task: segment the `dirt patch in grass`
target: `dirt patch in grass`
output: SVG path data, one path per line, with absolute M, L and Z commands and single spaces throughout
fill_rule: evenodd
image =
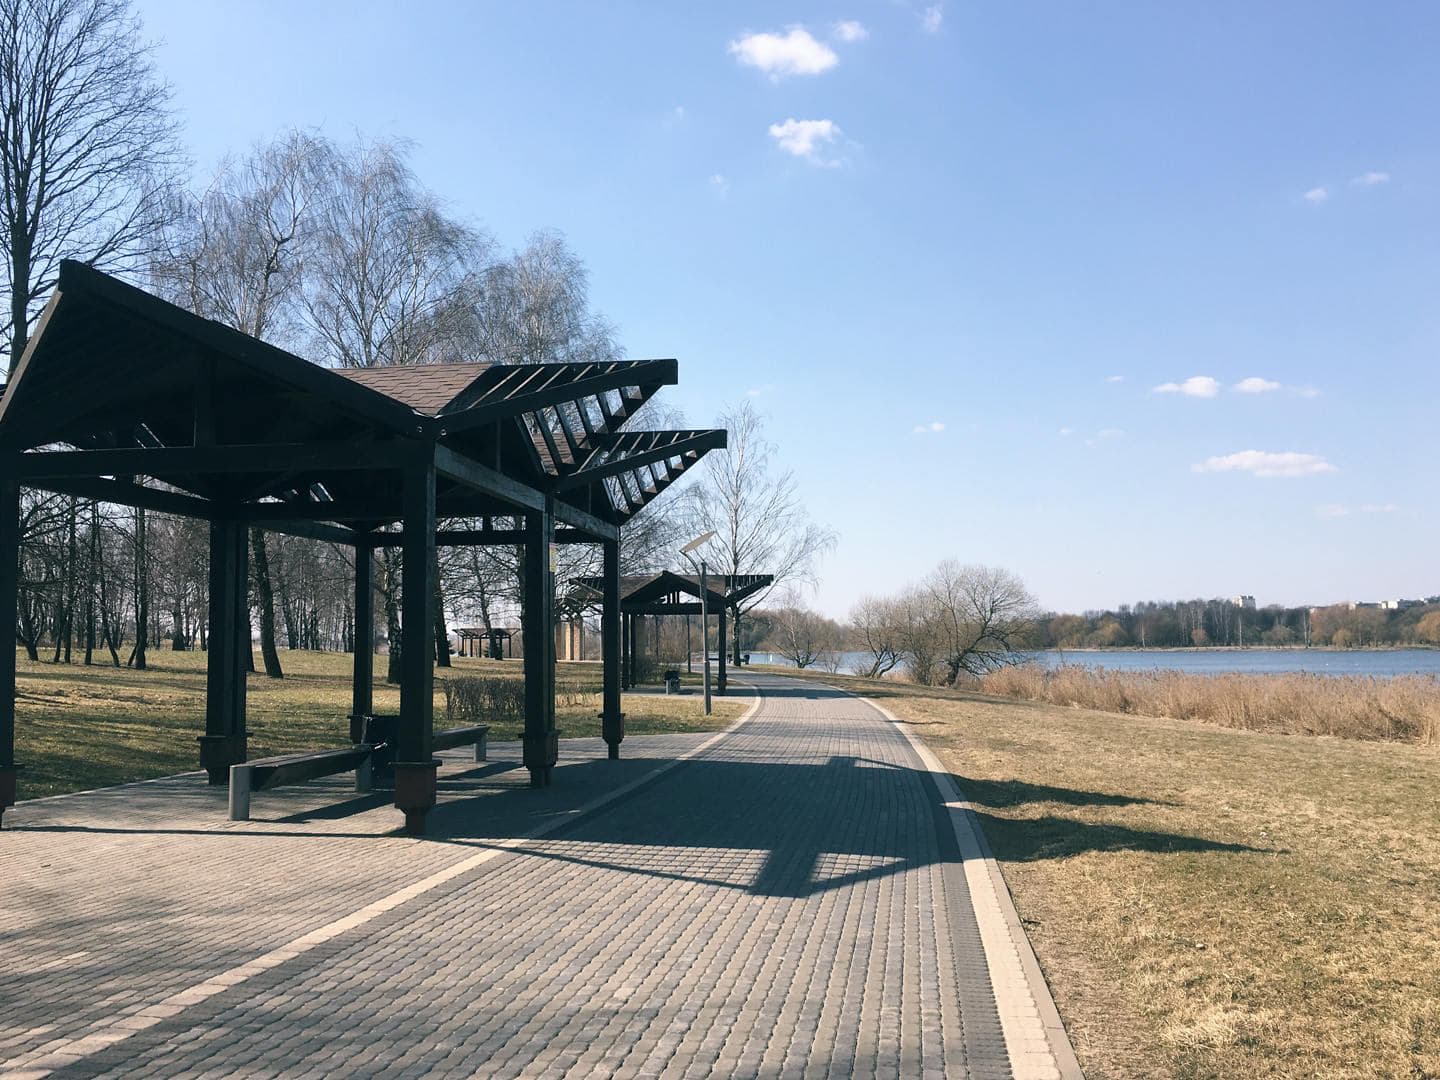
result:
M 28 799 L 190 771 L 198 767 L 197 737 L 204 731 L 206 654 L 156 651 L 146 671 L 30 662 L 21 655 L 18 662 L 16 757 L 26 765 L 20 777 L 20 798 Z M 251 757 L 347 744 L 352 670 L 348 654 L 282 652 L 286 678 L 277 681 L 253 673 L 247 681 L 247 712 Z M 729 725 L 746 707 L 745 699 L 716 699 L 714 713 L 706 718 L 699 694 L 672 696 L 627 693 L 622 702 L 630 734 L 716 730 Z M 557 681 L 573 691 L 556 710 L 562 737 L 599 736 L 601 670 L 598 663 L 558 664 Z M 523 678 L 522 662 L 457 658 L 449 672 Z M 398 712 L 399 690 L 383 681 L 384 657 L 379 657 L 373 702 L 377 712 Z M 444 726 L 444 696 L 436 689 L 436 725 Z M 518 737 L 518 729 L 492 732 L 495 739 Z M 446 669 L 437 669 L 437 680 L 446 677 Z
M 917 726 L 976 806 L 1090 1080 L 1109 1078 L 1434 1078 L 1440 1069 L 1440 748 L 1232 731 L 1190 721 L 1138 717 L 833 676 L 821 679 L 869 695 Z

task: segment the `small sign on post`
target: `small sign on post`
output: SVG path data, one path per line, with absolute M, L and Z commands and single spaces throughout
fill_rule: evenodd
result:
M 551 573 L 554 574 L 558 572 L 559 556 L 559 544 L 552 542 L 549 546 L 549 568 Z

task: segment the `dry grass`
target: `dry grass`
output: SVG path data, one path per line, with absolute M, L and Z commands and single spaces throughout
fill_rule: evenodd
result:
M 1236 731 L 1177 719 L 1139 717 L 835 676 L 817 677 L 871 696 L 913 724 L 956 776 L 978 812 L 1044 966 L 1089 1080 L 1251 1077 L 1420 1080 L 1440 1074 L 1440 748 Z
M 154 652 L 149 671 L 28 662 L 21 654 L 17 679 L 17 758 L 26 765 L 20 779 L 20 798 L 32 798 L 188 771 L 198 767 L 197 736 L 204 731 L 204 653 Z M 251 674 L 246 689 L 251 756 L 262 756 L 347 743 L 350 699 L 350 657 L 340 653 L 282 652 L 287 677 L 278 681 Z M 630 693 L 622 702 L 629 734 L 714 730 L 728 725 L 745 707 L 741 700 L 716 699 L 714 714 L 706 718 L 699 695 L 672 697 Z M 558 681 L 566 690 L 557 700 L 557 722 L 563 737 L 599 736 L 600 668 L 594 663 L 559 664 Z M 457 658 L 452 675 L 481 675 L 519 682 L 523 675 L 522 662 Z M 383 681 L 383 657 L 373 693 L 377 712 L 397 712 L 400 692 Z M 519 738 L 519 722 L 496 723 L 492 739 Z M 436 723 L 444 717 L 443 669 L 437 670 Z
M 1067 666 L 1049 671 L 1034 664 L 998 670 L 978 681 L 975 688 L 986 694 L 1121 713 L 1197 720 L 1242 730 L 1412 742 L 1430 746 L 1440 741 L 1440 677 L 1424 675 L 1387 677 L 1333 676 L 1309 674 L 1193 674 L 1170 670 L 1122 671 Z

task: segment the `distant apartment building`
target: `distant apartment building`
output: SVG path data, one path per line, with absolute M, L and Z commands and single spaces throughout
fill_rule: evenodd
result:
M 1257 603 L 1255 597 L 1251 595 L 1240 595 L 1231 598 L 1232 605 L 1243 610 L 1257 610 Z

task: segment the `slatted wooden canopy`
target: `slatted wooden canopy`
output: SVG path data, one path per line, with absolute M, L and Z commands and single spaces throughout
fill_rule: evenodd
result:
M 202 762 L 214 779 L 245 758 L 243 651 L 249 649 L 246 528 L 261 527 L 355 546 L 357 622 L 370 622 L 370 552 L 383 545 L 404 547 L 401 713 L 397 743 L 397 800 L 414 828 L 434 800 L 431 699 L 432 558 L 436 544 L 523 544 L 526 556 L 525 636 L 527 687 L 526 761 L 534 783 L 547 783 L 555 758 L 552 542 L 592 542 L 604 545 L 606 572 L 606 732 L 614 757 L 623 736 L 618 680 L 618 576 L 619 529 L 712 449 L 726 445 L 724 430 L 636 431 L 627 427 L 645 402 L 679 377 L 674 359 L 516 365 L 481 362 L 335 371 L 187 311 L 80 263 L 67 262 L 35 332 L 0 396 L 0 626 L 15 620 L 19 485 L 200 518 L 211 521 L 211 658 Z M 14 651 L 0 649 L 0 812 L 13 801 Z M 370 712 L 370 632 L 356 649 L 355 715 Z M 437 529 L 444 517 L 463 522 Z

